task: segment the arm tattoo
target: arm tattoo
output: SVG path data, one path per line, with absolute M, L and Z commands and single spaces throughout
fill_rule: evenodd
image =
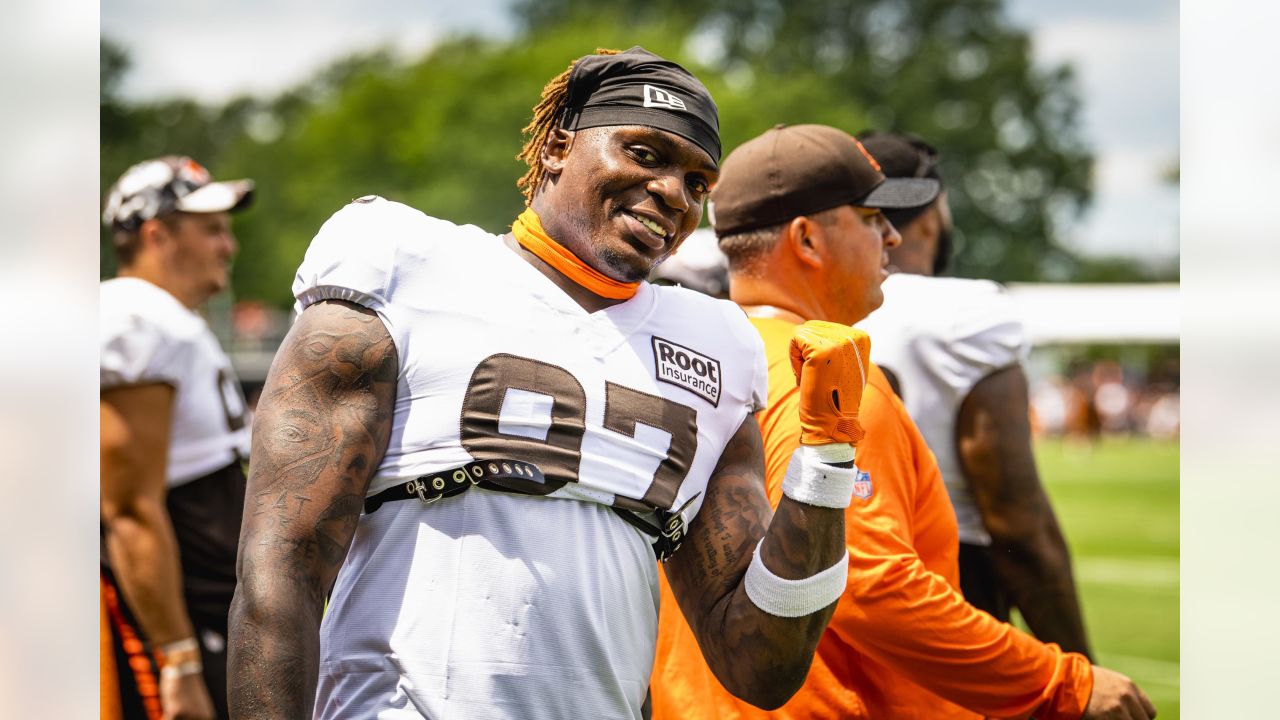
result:
M 336 576 L 358 525 L 364 494 L 388 444 L 398 373 L 398 357 L 388 333 L 374 312 L 346 302 L 328 301 L 308 307 L 291 330 L 273 363 L 255 418 L 249 484 L 237 566 L 238 585 L 230 616 L 229 674 L 233 679 L 229 694 L 232 713 L 239 718 L 310 716 L 317 678 L 319 625 L 324 599 Z
M 804 505 L 784 497 L 775 515 L 764 492 L 762 449 L 758 426 L 750 419 L 728 445 L 708 487 L 706 500 L 692 524 L 683 548 L 665 565 L 669 583 L 711 669 L 730 692 L 765 708 L 780 706 L 802 684 L 820 637 L 834 610 L 834 605 L 802 618 L 782 618 L 762 612 L 747 596 L 742 582 L 759 539 L 766 537 L 762 559 L 774 574 L 790 579 L 808 577 L 834 565 L 842 557 L 844 546 L 843 511 Z

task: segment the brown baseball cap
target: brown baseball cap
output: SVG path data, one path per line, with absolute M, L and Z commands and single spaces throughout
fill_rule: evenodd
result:
M 719 179 L 710 195 L 709 216 L 716 233 L 721 236 L 776 225 L 795 218 L 847 204 L 866 208 L 893 209 L 921 207 L 933 202 L 941 190 L 940 182 L 932 178 L 886 178 L 876 161 L 851 134 L 829 126 L 806 124 L 792 126 L 778 125 L 735 149 L 722 163 Z

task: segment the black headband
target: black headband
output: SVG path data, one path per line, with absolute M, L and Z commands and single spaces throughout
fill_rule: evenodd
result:
M 717 108 L 706 87 L 683 67 L 637 46 L 616 55 L 589 55 L 576 62 L 570 76 L 566 112 L 560 123 L 561 128 L 570 130 L 619 125 L 643 125 L 674 133 L 698 145 L 718 166 L 721 151 Z

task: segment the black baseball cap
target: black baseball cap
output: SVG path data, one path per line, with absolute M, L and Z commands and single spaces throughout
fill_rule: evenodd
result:
M 839 129 L 822 125 L 805 124 L 792 126 L 778 125 L 735 149 L 723 162 L 719 179 L 711 193 L 709 214 L 716 233 L 721 236 L 780 224 L 796 217 L 815 213 L 842 205 L 881 209 L 913 208 L 929 205 L 940 193 L 940 182 L 931 178 L 886 178 L 876 160 L 855 137 Z
M 907 133 L 868 131 L 859 135 L 860 141 L 878 162 L 887 177 L 942 179 L 938 171 L 939 155 L 935 148 L 918 136 Z
M 208 213 L 234 211 L 246 208 L 252 201 L 255 183 L 248 179 L 214 182 L 208 170 L 191 158 L 183 156 L 165 156 L 141 162 L 129 168 L 110 188 L 103 214 L 103 223 L 116 229 L 135 230 L 147 220 L 178 211 L 193 213 Z
M 890 178 L 931 178 L 943 183 L 938 168 L 940 155 L 935 148 L 918 136 L 908 133 L 866 131 L 860 135 L 863 145 L 879 163 L 885 175 Z M 895 226 L 901 229 L 921 215 L 927 206 L 887 211 L 885 214 Z

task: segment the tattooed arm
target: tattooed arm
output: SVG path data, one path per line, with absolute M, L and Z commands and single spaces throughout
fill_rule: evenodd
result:
M 976 385 L 962 403 L 958 412 L 956 445 L 961 465 L 992 541 L 993 566 L 1001 584 L 1033 633 L 1041 640 L 1058 643 L 1064 650 L 1091 655 L 1074 582 L 1069 552 L 1048 497 L 1038 475 L 1031 447 L 1026 376 L 1018 364 L 991 374 Z
M 238 584 L 230 613 L 229 696 L 231 714 L 238 719 L 311 717 L 317 681 L 320 622 L 324 600 L 343 561 L 358 522 L 366 489 L 388 445 L 398 372 L 397 353 L 384 325 L 373 312 L 344 301 L 326 301 L 307 307 L 289 333 L 271 367 L 255 417 L 250 471 L 237 568 Z
M 761 611 L 746 594 L 743 580 L 756 545 L 763 536 L 762 561 L 772 573 L 786 579 L 802 579 L 832 567 L 843 558 L 845 549 L 844 511 L 799 503 L 783 495 L 775 515 L 764 492 L 764 465 L 762 444 L 758 422 L 750 415 L 726 448 L 708 484 L 706 498 L 681 549 L 666 563 L 665 571 L 672 590 L 713 672 L 728 691 L 764 709 L 778 708 L 802 686 L 817 645 L 836 604 L 799 618 L 782 618 Z

